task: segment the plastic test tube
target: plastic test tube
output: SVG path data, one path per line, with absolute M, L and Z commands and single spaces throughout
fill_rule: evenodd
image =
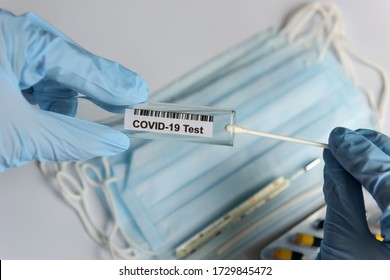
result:
M 183 105 L 164 103 L 139 103 L 130 108 L 126 108 L 122 117 L 114 118 L 104 122 L 112 127 L 121 131 L 131 137 L 147 139 L 170 140 L 180 140 L 220 145 L 233 146 L 234 138 L 234 132 L 226 129 L 227 125 L 235 125 L 235 111 L 231 109 Z
M 147 139 L 167 139 L 180 140 L 220 145 L 233 146 L 235 134 L 248 134 L 263 137 L 271 138 L 284 141 L 292 142 L 324 148 L 328 148 L 327 144 L 313 141 L 251 130 L 235 125 L 235 118 L 236 112 L 232 109 L 172 104 L 168 103 L 141 103 L 129 108 L 125 108 L 124 115 L 120 117 L 105 123 L 110 126 L 123 132 L 131 137 Z

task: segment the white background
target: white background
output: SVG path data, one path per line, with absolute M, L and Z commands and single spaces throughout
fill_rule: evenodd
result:
M 152 93 L 156 90 L 224 50 L 271 26 L 280 27 L 286 15 L 307 1 L 293 0 L 198 0 L 194 1 L 176 0 L 52 0 L 2 0 L 0 6 L 18 14 L 30 11 L 38 14 L 87 49 L 96 54 L 118 62 L 135 71 L 145 78 Z M 86 234 L 76 215 L 55 193 L 40 173 L 35 161 L 20 168 L 8 170 L 0 175 L 0 259 L 95 259 L 103 257 L 99 248 Z M 390 1 L 382 0 L 359 1 L 347 0 L 333 1 L 338 3 L 344 18 L 348 38 L 360 51 L 377 63 L 390 73 Z M 83 113 L 91 119 L 101 117 L 100 112 L 90 108 Z M 385 132 L 389 133 L 390 124 L 386 121 Z

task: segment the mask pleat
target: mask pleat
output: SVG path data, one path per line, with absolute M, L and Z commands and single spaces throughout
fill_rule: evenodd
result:
M 131 251 L 138 252 L 138 258 L 175 258 L 176 247 L 280 176 L 289 176 L 315 158 L 322 158 L 322 149 L 248 135 L 236 135 L 233 147 L 205 145 L 197 143 L 132 139 L 130 150 L 116 156 L 83 162 L 93 167 L 90 171 L 81 170 L 79 176 L 82 190 L 92 183 L 105 207 L 109 209 Z M 152 95 L 149 101 L 233 108 L 236 112 L 236 124 L 250 129 L 327 143 L 329 132 L 336 126 L 345 126 L 351 128 L 377 128 L 378 119 L 365 94 L 348 75 L 353 72 L 344 53 L 335 47 L 339 42 L 331 42 L 332 36 L 328 36 L 326 45 L 313 30 L 305 28 L 307 22 L 300 22 L 300 12 L 292 19 L 298 24 L 281 32 L 273 28 L 268 29 L 229 49 Z M 289 188 L 244 219 L 240 220 L 199 249 L 192 258 L 228 258 L 268 233 L 288 219 L 291 212 L 309 208 L 321 201 L 322 169 L 316 168 L 293 181 Z M 328 19 L 324 19 L 322 29 L 328 28 Z M 324 30 L 324 35 L 328 34 L 332 30 Z M 340 21 L 335 21 L 334 29 Z M 338 56 L 332 54 L 336 49 Z
M 210 61 L 187 74 L 181 77 L 152 96 L 156 101 L 173 102 L 173 99 L 177 98 L 177 93 L 185 90 L 193 86 L 197 86 L 199 84 L 207 83 L 209 78 L 219 74 L 225 69 L 229 69 L 229 67 L 234 67 L 235 64 L 240 62 L 241 58 L 247 54 L 262 48 L 262 46 L 271 40 L 276 36 L 281 36 L 281 34 L 271 27 L 269 30 L 260 33 L 254 36 L 250 39 L 222 53 Z
M 215 104 L 210 104 L 211 96 L 203 101 L 209 105 L 213 105 L 223 107 L 233 107 L 240 113 L 236 116 L 239 123 L 244 114 L 253 113 L 259 110 L 266 104 L 273 101 L 285 92 L 281 91 L 277 92 L 271 92 L 275 86 L 284 87 L 290 87 L 290 82 L 297 83 L 302 82 L 303 79 L 307 79 L 316 74 L 315 72 L 305 76 L 307 72 L 303 71 L 303 76 L 298 76 L 293 79 L 289 79 L 292 72 L 302 69 L 303 58 L 299 57 L 290 60 L 286 65 L 270 73 L 267 73 L 253 81 L 251 85 L 247 85 L 237 89 L 224 98 L 220 98 Z M 176 144 L 168 143 L 152 143 L 134 151 L 134 156 L 140 159 L 137 163 L 138 169 L 132 166 L 131 171 L 134 175 L 131 180 L 131 184 L 137 183 L 141 179 L 148 177 L 147 175 L 162 171 L 161 168 L 169 167 L 171 163 L 175 162 L 176 160 L 186 156 L 191 149 L 199 146 L 190 145 L 186 144 L 182 145 L 178 143 L 180 149 L 176 149 Z M 148 155 L 152 154 L 163 153 L 165 152 L 171 156 L 161 157 L 158 161 L 154 163 L 148 160 Z M 254 109 L 245 108 L 240 111 L 240 104 L 248 106 L 252 104 Z M 284 80 L 283 86 L 278 83 L 277 76 Z M 147 169 L 142 167 L 148 165 Z M 237 80 L 236 84 L 240 83 Z M 311 55 L 314 56 L 313 52 Z M 149 174 L 144 173 L 149 172 Z
M 246 127 L 283 135 L 310 139 L 326 142 L 328 134 L 333 127 L 347 123 L 355 123 L 359 120 L 363 124 L 372 125 L 375 120 L 363 94 L 346 77 L 337 60 L 330 54 L 319 60 L 318 55 L 318 47 L 311 36 L 304 36 L 290 44 L 284 41 L 285 37 L 269 31 L 266 35 L 253 38 L 244 49 L 245 43 L 230 53 L 235 55 L 229 58 L 229 51 L 219 57 L 204 68 L 201 67 L 155 95 L 157 101 L 173 101 L 184 104 L 195 104 L 234 108 L 237 113 L 237 123 Z M 132 217 L 148 243 L 160 256 L 173 253 L 176 246 L 228 211 L 278 176 L 290 173 L 310 159 L 322 156 L 318 148 L 297 146 L 297 144 L 279 142 L 274 140 L 241 135 L 236 137 L 234 148 L 186 143 L 178 143 L 158 141 L 147 141 L 132 152 L 132 156 L 138 160 L 129 166 L 129 177 L 121 195 Z M 364 112 L 366 122 L 362 121 L 359 112 Z M 279 200 L 283 201 L 286 197 L 280 196 Z

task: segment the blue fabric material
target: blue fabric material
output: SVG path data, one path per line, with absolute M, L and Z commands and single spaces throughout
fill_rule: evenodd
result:
M 151 101 L 157 101 L 234 108 L 237 113 L 237 124 L 253 129 L 325 142 L 334 126 L 344 125 L 354 128 L 363 127 L 376 128 L 376 117 L 367 101 L 366 95 L 352 83 L 333 54 L 329 51 L 322 60 L 318 58 L 318 46 L 312 35 L 308 34 L 289 44 L 284 35 L 274 30 L 267 30 L 235 47 L 174 82 L 152 96 Z M 322 157 L 322 151 L 318 148 L 237 134 L 234 147 L 208 146 L 192 143 L 134 140 L 133 150 L 114 158 L 116 162 L 128 162 L 128 172 L 116 189 L 122 200 L 117 202 L 129 211 L 118 219 L 126 221 L 128 213 L 135 223 L 132 230 L 137 229 L 148 245 L 156 254 L 156 258 L 175 258 L 174 251 L 176 247 L 278 176 L 290 174 L 317 157 Z M 303 178 L 303 186 L 313 183 L 313 176 Z M 286 199 L 281 194 L 271 202 L 276 205 Z M 131 238 L 131 233 L 122 225 L 123 234 Z M 323 175 L 319 172 L 311 174 L 320 181 Z M 113 173 L 117 169 L 113 163 Z M 125 173 L 114 174 L 121 177 Z

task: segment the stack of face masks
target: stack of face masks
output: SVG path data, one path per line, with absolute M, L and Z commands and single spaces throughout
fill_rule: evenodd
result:
M 132 139 L 130 150 L 118 156 L 96 159 L 86 162 L 60 165 L 52 174 L 65 198 L 78 212 L 92 237 L 110 250 L 113 256 L 121 258 L 176 258 L 175 251 L 177 247 L 279 176 L 288 176 L 315 158 L 322 157 L 322 149 L 243 135 L 236 135 L 235 147 L 228 147 L 182 142 L 156 141 Z M 246 128 L 327 143 L 329 132 L 338 125 L 355 129 L 363 127 L 377 129 L 380 112 L 370 96 L 356 85 L 348 53 L 340 46 L 341 19 L 337 8 L 329 3 L 311 3 L 297 12 L 282 31 L 269 29 L 225 52 L 154 94 L 151 101 L 232 108 L 237 112 L 236 123 Z M 230 227 L 196 250 L 189 258 L 233 258 L 295 222 L 300 218 L 322 205 L 322 168 L 316 168 L 293 182 L 287 190 Z M 96 190 L 105 208 L 109 210 L 112 223 L 99 229 L 90 221 L 83 201 L 85 190 L 92 187 Z M 305 28 L 317 14 L 321 20 L 319 24 L 320 30 Z

